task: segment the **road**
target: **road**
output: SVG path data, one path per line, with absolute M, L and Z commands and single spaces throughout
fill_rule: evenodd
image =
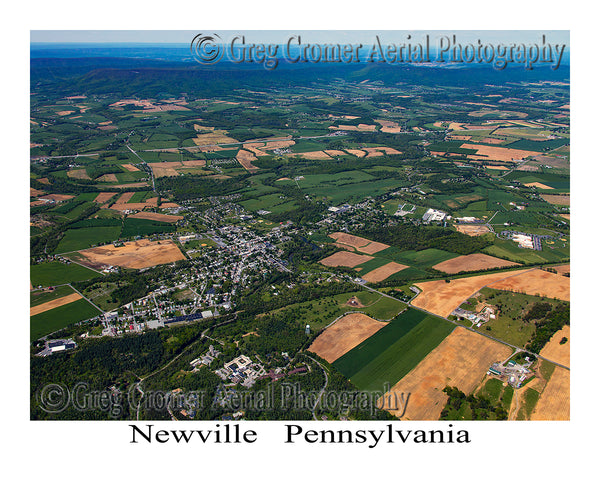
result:
M 156 193 L 155 180 L 152 168 L 148 167 L 146 161 L 141 158 L 136 151 L 135 151 L 130 147 L 129 143 L 126 143 L 126 147 L 139 159 L 146 168 L 148 168 L 152 181 L 152 187 L 154 192 Z
M 321 368 L 323 372 L 325 377 L 325 381 L 324 385 L 319 393 L 319 394 L 312 409 L 312 413 L 313 417 L 314 420 L 318 420 L 316 416 L 316 409 L 318 405 L 320 402 L 321 398 L 325 391 L 328 385 L 328 375 L 326 370 L 321 363 L 316 360 L 308 355 L 304 355 L 310 359 L 317 364 Z
M 401 300 L 391 296 L 365 285 L 355 282 L 357 284 L 369 290 L 399 302 L 433 316 L 453 324 L 458 327 L 464 328 L 472 332 L 495 341 L 501 343 L 514 349 L 515 353 L 519 351 L 524 352 L 534 357 L 540 358 L 557 366 L 570 370 L 570 367 L 564 365 L 534 353 L 523 348 L 509 343 L 503 340 L 494 337 L 485 333 L 478 329 L 477 330 L 457 323 L 447 318 L 433 313 Z M 411 301 L 419 295 L 417 294 Z M 521 272 L 515 275 L 523 273 Z

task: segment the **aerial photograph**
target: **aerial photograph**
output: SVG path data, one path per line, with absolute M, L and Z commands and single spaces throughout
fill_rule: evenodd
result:
M 568 30 L 526 31 L 251 31 L 31 31 L 29 44 L 30 224 L 29 420 L 216 421 L 284 420 L 289 421 L 445 421 L 463 425 L 462 420 L 521 421 L 570 420 L 570 39 Z

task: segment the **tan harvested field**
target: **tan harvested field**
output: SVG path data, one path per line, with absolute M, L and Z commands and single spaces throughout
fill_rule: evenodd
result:
M 253 171 L 258 170 L 258 167 L 252 165 L 252 161 L 256 160 L 256 156 L 253 153 L 246 150 L 240 149 L 237 154 L 236 158 L 241 165 L 248 171 Z
M 261 156 L 265 156 L 269 155 L 269 154 L 257 148 L 252 146 L 248 146 L 248 144 L 244 144 L 244 149 L 249 151 L 258 157 Z
M 509 169 L 505 166 L 493 165 L 485 165 L 486 170 L 487 169 L 496 170 L 507 170 Z
M 482 155 L 490 159 L 509 162 L 510 161 L 522 159 L 531 156 L 539 155 L 539 152 L 537 152 L 499 147 L 482 145 L 478 145 L 465 143 L 459 148 L 473 149 L 477 150 L 477 155 L 480 156 Z M 471 154 L 468 158 L 472 158 Z
M 374 147 L 372 148 L 364 148 L 364 150 L 370 154 L 373 153 L 378 152 L 382 152 L 388 154 L 402 154 L 402 152 L 390 147 Z
M 562 275 L 566 274 L 570 274 L 570 264 L 567 264 L 563 265 L 553 265 L 551 268 L 555 270 L 556 270 L 557 274 Z
M 55 113 L 60 116 L 65 116 L 76 112 L 74 111 L 67 110 L 65 111 L 59 111 Z
M 266 150 L 272 150 L 280 148 L 284 148 L 289 147 L 295 144 L 295 140 L 279 140 L 277 141 L 267 141 L 264 147 L 262 147 Z
M 347 152 L 351 154 L 360 158 L 365 157 L 366 153 L 365 151 L 356 149 L 346 149 Z
M 173 168 L 153 168 L 154 177 L 156 178 L 167 177 L 172 177 L 177 176 L 180 174 Z
M 551 204 L 558 205 L 564 205 L 569 206 L 570 204 L 570 195 L 553 195 L 544 194 L 540 195 L 544 200 Z
M 90 180 L 90 178 L 85 169 L 76 169 L 72 170 L 69 170 L 66 175 L 70 178 L 79 179 Z
M 553 189 L 553 187 L 548 186 L 544 184 L 537 182 L 534 182 L 525 184 L 523 186 L 532 187 L 532 186 L 540 189 Z
M 364 314 L 358 313 L 353 313 L 343 317 L 329 327 L 314 340 L 308 350 L 318 355 L 329 363 L 333 362 L 371 336 L 386 325 L 386 323 L 377 321 Z
M 395 262 L 391 262 L 373 270 L 362 276 L 364 280 L 370 283 L 376 283 L 382 281 L 386 279 L 390 276 L 409 267 Z
M 330 156 L 340 156 L 347 155 L 347 153 L 343 151 L 339 150 L 324 150 L 325 153 Z
M 484 225 L 480 225 L 468 224 L 470 225 L 458 224 L 460 225 L 455 225 L 456 229 L 460 232 L 470 236 L 479 236 L 489 232 L 490 231 L 488 227 Z
M 228 131 L 224 130 L 214 130 L 213 132 L 209 133 L 200 134 L 195 138 L 192 139 L 196 145 L 201 146 L 208 145 L 227 144 L 231 144 L 239 142 L 235 139 L 227 136 Z
M 50 183 L 49 179 L 46 177 L 42 177 L 44 178 L 38 178 L 37 181 L 43 184 L 45 184 L 49 185 Z
M 348 252 L 336 252 L 330 256 L 323 259 L 319 261 L 322 265 L 335 267 L 340 266 L 350 267 L 351 268 L 366 262 L 374 258 L 367 255 L 359 255 L 354 253 Z
M 72 199 L 74 197 L 73 195 L 55 194 L 50 194 L 39 198 L 42 200 L 60 202 Z
M 532 269 L 521 274 L 495 282 L 490 287 L 496 289 L 512 291 L 519 293 L 524 293 L 530 295 L 538 295 L 550 298 L 556 298 L 566 301 L 570 301 L 570 279 L 566 277 L 538 269 Z
M 202 159 L 199 159 L 195 160 L 186 160 L 181 162 L 184 167 L 198 167 L 198 166 L 202 167 L 206 165 L 206 160 Z
M 570 214 L 559 214 L 559 216 L 569 221 L 570 221 Z
M 180 205 L 176 203 L 172 202 L 162 202 L 160 208 L 163 209 L 176 208 L 180 207 Z
M 169 215 L 151 212 L 140 212 L 130 216 L 130 218 L 135 218 L 153 220 L 162 222 L 175 223 L 183 218 L 183 216 L 173 215 Z
M 111 173 L 112 174 L 105 174 L 97 178 L 96 181 L 100 182 L 104 182 L 109 183 L 118 182 L 118 180 L 115 174 Z
M 30 207 L 33 207 L 47 204 L 47 202 L 45 202 L 42 200 L 37 200 L 30 202 Z
M 470 141 L 472 137 L 473 136 L 460 135 L 451 135 L 451 140 L 457 140 Z
M 290 156 L 297 157 L 299 157 L 312 160 L 328 160 L 332 158 L 323 151 L 312 151 L 310 152 L 306 152 L 290 154 Z
M 52 300 L 36 306 L 30 308 L 30 316 L 33 316 L 66 304 L 71 303 L 78 300 L 83 297 L 77 293 L 72 293 L 72 294 Z
M 351 131 L 368 131 L 372 132 L 376 130 L 376 125 L 360 124 L 358 126 L 354 125 L 344 125 L 332 126 L 328 128 L 331 129 L 336 130 Z
M 560 367 L 556 367 L 548 383 L 543 391 L 531 416 L 531 420 L 570 420 L 570 371 Z
M 446 317 L 465 300 L 470 297 L 482 288 L 508 277 L 521 274 L 518 272 L 501 272 L 451 280 L 448 284 L 444 280 L 440 280 L 418 283 L 414 284 L 423 291 L 410 303 L 413 305 L 440 316 Z
M 441 412 L 447 401 L 447 396 L 442 390 L 448 385 L 457 387 L 464 392 L 468 394 L 472 392 L 480 382 L 490 365 L 495 361 L 501 361 L 507 358 L 512 351 L 510 347 L 463 328 L 457 327 L 406 376 L 390 389 L 390 394 L 400 395 L 410 393 L 405 414 L 401 419 L 408 420 L 438 420 Z M 388 410 L 391 414 L 402 415 L 400 410 Z
M 516 266 L 520 264 L 510 261 L 501 259 L 484 254 L 476 253 L 475 254 L 465 255 L 444 261 L 433 266 L 432 268 L 446 273 L 453 274 L 461 272 L 484 270 L 509 266 Z
M 329 237 L 335 239 L 336 243 L 354 248 L 361 253 L 373 254 L 390 247 L 387 244 L 372 241 L 367 239 L 342 232 L 336 232 L 328 235 Z
M 108 188 L 112 188 L 127 189 L 131 188 L 148 187 L 148 183 L 144 181 L 145 182 L 139 182 L 123 184 L 112 185 L 109 187 L 105 187 Z
M 122 164 L 121 166 L 127 170 L 131 172 L 138 171 L 140 170 L 132 164 Z
M 570 367 L 570 325 L 565 325 L 562 329 L 556 332 L 540 352 L 540 356 L 565 366 Z M 562 338 L 568 338 L 567 342 L 561 345 L 560 342 Z
M 30 197 L 35 197 L 40 196 L 45 194 L 45 192 L 40 190 L 38 190 L 32 187 L 30 187 Z
M 117 193 L 109 192 L 100 192 L 94 200 L 94 202 L 102 204 L 107 202 Z
M 136 192 L 125 192 L 121 194 L 121 195 L 116 201 L 117 204 L 123 203 L 127 203 L 132 198 L 135 193 Z
M 145 203 L 151 206 L 155 206 L 154 207 L 158 206 L 158 197 L 153 197 L 145 200 Z
M 180 260 L 185 260 L 184 256 L 175 244 L 171 240 L 166 240 L 153 242 L 143 239 L 132 242 L 126 242 L 122 247 L 116 247 L 112 244 L 85 250 L 79 252 L 87 261 L 86 263 L 100 267 L 104 265 L 109 265 L 137 269 L 173 262 Z
M 287 177 L 282 177 L 276 180 L 277 181 L 284 181 L 291 180 L 291 178 Z

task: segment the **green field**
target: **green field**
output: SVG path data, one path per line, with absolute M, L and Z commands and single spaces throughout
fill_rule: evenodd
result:
M 94 245 L 110 242 L 118 239 L 120 234 L 121 226 L 111 226 L 109 227 L 94 227 L 74 229 L 67 230 L 64 235 L 54 253 L 62 253 L 84 249 L 88 248 Z
M 38 306 L 42 304 L 71 294 L 76 292 L 69 286 L 67 285 L 62 285 L 50 291 L 40 291 L 30 292 L 30 307 Z
M 36 287 L 40 285 L 45 287 L 59 284 L 68 283 L 86 280 L 100 276 L 100 274 L 74 263 L 66 264 L 59 262 L 44 262 L 30 267 L 30 277 L 32 285 Z
M 72 324 L 94 317 L 101 312 L 84 299 L 81 299 L 76 301 L 30 317 L 30 338 L 32 341 L 46 335 Z
M 350 379 L 352 383 L 362 390 L 377 390 L 382 388 L 386 382 L 393 386 L 408 373 L 454 329 L 454 325 L 415 309 L 409 309 L 397 317 L 388 325 L 380 330 L 334 362 L 333 366 L 345 376 Z

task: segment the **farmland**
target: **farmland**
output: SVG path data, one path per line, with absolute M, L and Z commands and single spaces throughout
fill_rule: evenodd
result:
M 446 385 L 503 406 L 514 420 L 547 417 L 551 408 L 563 411 L 569 382 L 549 360 L 570 365 L 570 70 L 481 68 L 402 65 L 291 64 L 268 72 L 257 64 L 244 69 L 225 58 L 220 65 L 197 66 L 179 46 L 167 49 L 110 47 L 117 57 L 88 57 L 88 49 L 57 48 L 39 53 L 33 44 L 30 54 L 30 231 L 31 419 L 84 418 L 72 408 L 53 416 L 43 409 L 35 392 L 49 383 L 69 385 L 75 374 L 82 382 L 122 391 L 205 391 L 219 408 L 125 409 L 120 419 L 236 420 L 391 419 L 394 411 L 361 412 L 345 406 L 343 411 L 312 401 L 307 409 L 271 409 L 233 408 L 226 399 L 271 388 L 277 397 L 288 382 L 307 392 L 322 392 L 322 401 L 332 392 L 381 391 L 387 383 L 397 392 L 412 393 L 404 419 L 468 419 L 481 413 L 471 400 L 453 403 Z M 484 374 L 492 362 L 508 359 L 513 352 L 503 342 L 525 350 L 514 357 L 532 356 L 535 378 L 515 390 Z M 46 357 L 39 337 L 55 332 L 54 338 L 75 338 L 78 347 Z M 242 355 L 256 365 L 250 369 L 229 369 Z M 518 233 L 533 236 L 531 249 L 512 240 Z M 93 411 L 85 418 L 104 419 L 107 413 Z M 489 418 L 504 419 L 501 409 Z
M 75 282 L 89 279 L 100 276 L 100 274 L 74 263 L 67 264 L 59 262 L 46 262 L 35 265 L 31 265 L 30 272 L 31 283 L 35 286 L 41 286 L 46 287 L 59 284 Z
M 448 323 L 414 309 L 410 309 L 396 318 L 388 325 L 333 362 L 333 366 L 348 378 L 359 388 L 365 390 L 377 390 L 382 388 L 385 383 L 395 384 L 413 368 L 451 332 L 454 327 Z
M 472 392 L 485 374 L 491 363 L 504 360 L 510 355 L 512 349 L 504 345 L 462 328 L 457 328 L 449 335 L 434 349 L 412 370 L 390 389 L 390 394 L 405 392 L 411 392 L 411 397 L 408 403 L 404 418 L 408 420 L 437 420 L 446 402 L 446 395 L 442 390 L 447 386 L 454 386 L 467 393 Z M 391 413 L 400 414 L 404 412 L 390 410 Z
M 347 315 L 343 317 L 319 335 L 311 345 L 309 351 L 315 353 L 330 363 L 332 363 L 347 352 L 351 350 L 357 345 L 361 343 L 387 324 L 374 320 L 363 314 L 356 313 Z

